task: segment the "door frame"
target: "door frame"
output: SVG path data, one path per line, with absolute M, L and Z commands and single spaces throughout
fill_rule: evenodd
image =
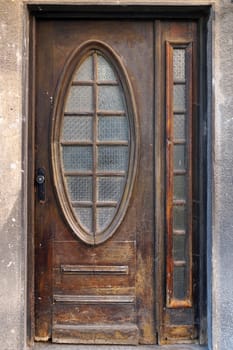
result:
M 142 3 L 135 5 L 97 5 L 89 4 L 61 5 L 27 4 L 26 8 L 29 15 L 29 39 L 28 100 L 28 117 L 27 140 L 27 161 L 28 165 L 27 172 L 27 264 L 27 339 L 29 346 L 34 344 L 34 289 L 35 269 L 34 240 L 35 233 L 34 226 L 34 211 L 35 193 L 34 189 L 35 159 L 34 147 L 35 143 L 35 112 L 34 108 L 35 100 L 35 73 L 36 65 L 35 48 L 36 42 L 35 37 L 36 19 L 145 19 L 153 19 L 155 23 L 155 33 L 160 36 L 160 21 L 172 19 L 194 19 L 198 21 L 198 27 L 200 46 L 199 62 L 201 69 L 198 84 L 200 91 L 200 119 L 201 123 L 200 130 L 211 126 L 209 120 L 210 111 L 206 112 L 210 95 L 207 85 L 211 78 L 206 74 L 211 74 L 211 70 L 207 72 L 205 68 L 207 61 L 207 27 L 211 12 L 211 5 L 188 5 L 184 6 L 164 5 L 146 5 Z M 202 165 L 198 174 L 201 179 L 202 195 L 202 211 L 200 233 L 201 238 L 200 247 L 202 252 L 199 266 L 200 274 L 199 308 L 200 312 L 200 344 L 207 344 L 207 297 L 206 292 L 207 270 L 207 194 L 204 190 L 208 185 L 207 166 L 211 160 L 206 151 L 209 147 L 207 138 L 211 134 L 211 130 L 202 135 L 201 158 Z M 154 158 L 154 165 L 155 173 L 154 188 L 156 196 L 155 203 L 155 230 L 157 234 L 155 238 L 155 254 L 156 258 L 155 267 L 156 280 L 155 291 L 156 300 L 164 300 L 165 280 L 164 231 L 164 212 L 165 208 L 160 204 L 164 202 L 165 164 L 165 159 L 156 160 L 156 168 Z M 155 46 L 155 75 L 160 78 L 155 80 L 155 100 L 154 113 L 157 126 L 154 130 L 155 136 L 155 154 L 162 151 L 164 136 L 161 132 L 164 122 L 161 117 L 160 102 L 161 73 L 157 68 L 161 62 L 159 42 Z M 156 310 L 155 317 L 158 328 L 161 326 L 162 302 Z

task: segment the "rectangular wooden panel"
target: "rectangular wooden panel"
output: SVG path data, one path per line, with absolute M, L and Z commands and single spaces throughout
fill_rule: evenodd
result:
M 88 324 L 90 325 L 69 326 L 61 325 L 57 325 L 53 327 L 52 337 L 52 341 L 56 343 L 69 343 L 92 344 L 119 344 L 121 345 L 126 344 L 130 344 L 134 345 L 138 344 L 138 335 L 139 337 L 138 329 L 135 325 L 131 324 L 119 325 L 108 325 L 102 324 L 96 325 Z

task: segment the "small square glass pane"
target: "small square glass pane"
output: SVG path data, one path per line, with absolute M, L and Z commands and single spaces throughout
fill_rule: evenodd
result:
M 185 230 L 186 228 L 186 211 L 184 206 L 178 206 L 178 205 L 173 207 L 173 230 Z
M 127 118 L 125 117 L 114 116 L 108 117 L 107 116 L 101 117 L 101 115 L 98 119 L 98 140 L 103 141 L 127 141 L 128 139 L 128 127 Z
M 174 298 L 181 300 L 183 300 L 186 296 L 186 268 L 182 266 L 176 266 L 174 267 L 173 282 L 173 286 Z
M 182 144 L 183 145 L 174 145 L 174 170 L 182 170 L 186 169 L 185 158 L 185 152 L 186 146 Z
M 182 140 L 186 139 L 185 122 L 185 115 L 181 114 L 175 114 L 174 117 L 174 139 L 177 140 Z
M 99 146 L 98 149 L 98 159 L 97 164 L 98 170 L 103 171 L 126 171 L 128 167 L 128 146 Z
M 63 132 L 62 139 L 65 141 L 91 141 L 92 139 L 92 124 L 93 120 L 92 117 L 88 117 L 84 116 L 85 117 L 73 116 L 65 116 L 64 119 Z
M 92 201 L 92 178 L 91 176 L 87 177 L 75 176 L 66 176 L 66 181 L 68 193 L 70 197 L 71 201 Z
M 185 260 L 186 258 L 186 254 L 185 250 L 186 246 L 186 236 L 184 235 L 173 235 L 173 259 L 176 260 Z
M 177 81 L 185 80 L 185 49 L 173 49 L 173 70 L 174 80 Z
M 101 208 L 97 208 L 97 231 L 100 232 L 107 228 L 107 227 L 111 222 L 114 216 L 115 212 L 116 209 L 111 207 L 99 207 Z
M 99 177 L 97 183 L 98 201 L 104 202 L 109 201 L 114 201 L 118 202 L 120 199 L 124 189 L 125 182 L 125 178 L 123 177 Z
M 91 208 L 84 208 L 80 207 L 78 208 L 74 208 L 74 211 L 78 220 L 85 230 L 89 233 L 93 232 L 93 209 Z
M 123 95 L 119 86 L 99 86 L 98 91 L 98 109 L 101 110 L 124 111 Z
M 93 68 L 93 56 L 90 56 L 86 58 L 79 68 L 75 75 L 73 80 L 76 81 L 91 81 L 94 79 Z
M 102 55 L 98 55 L 97 68 L 97 73 L 98 81 L 115 81 L 117 80 L 113 70 L 111 66 Z
M 78 112 L 93 112 L 93 90 L 92 86 L 71 86 L 66 103 L 65 108 L 65 112 L 73 113 Z
M 175 175 L 174 178 L 174 191 L 173 196 L 174 200 L 185 200 L 186 198 L 186 176 L 184 175 Z
M 185 84 L 175 84 L 173 87 L 173 102 L 174 106 L 173 107 L 174 111 L 181 111 L 185 110 Z
M 93 156 L 92 147 L 90 146 L 63 146 L 62 148 L 63 158 L 63 162 L 64 170 L 67 171 L 83 171 L 92 170 L 93 164 Z

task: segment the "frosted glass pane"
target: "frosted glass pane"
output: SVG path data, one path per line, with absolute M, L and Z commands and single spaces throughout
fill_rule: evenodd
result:
M 120 111 L 124 110 L 123 97 L 121 90 L 119 86 L 99 86 L 98 91 L 98 109 L 101 110 L 113 110 Z
M 93 156 L 92 147 L 90 146 L 64 146 L 62 147 L 63 159 L 63 163 L 64 169 L 65 171 L 92 170 L 93 160 Z
M 174 115 L 174 139 L 178 140 L 181 139 L 186 139 L 185 124 L 185 115 L 180 115 L 180 114 L 178 115 Z
M 75 75 L 73 80 L 76 81 L 90 81 L 94 79 L 93 68 L 93 56 L 90 56 L 86 58 L 79 68 Z
M 71 201 L 92 201 L 92 178 L 91 176 L 87 177 L 75 176 L 67 176 L 66 178 L 67 190 Z
M 179 267 L 175 266 L 174 268 L 173 283 L 173 289 L 174 297 L 181 300 L 185 298 L 186 294 L 186 280 L 185 267 Z
M 111 222 L 114 216 L 116 208 L 110 208 L 106 207 L 104 208 L 97 208 L 97 231 L 99 232 L 104 230 Z
M 177 170 L 181 170 L 185 169 L 185 145 L 174 145 L 174 169 Z
M 174 49 L 173 52 L 173 70 L 174 80 L 184 80 L 185 78 L 185 49 Z
M 185 235 L 173 235 L 173 259 L 176 260 L 185 260 L 186 256 L 185 247 L 186 239 Z
M 122 171 L 126 171 L 128 167 L 128 147 L 126 146 L 99 146 L 98 149 L 98 159 L 97 164 L 98 170 L 107 171 L 112 171 L 117 170 Z
M 74 208 L 75 213 L 78 220 L 85 230 L 89 233 L 93 231 L 93 209 L 91 208 L 83 208 L 79 207 L 81 208 Z
M 113 70 L 111 66 L 103 56 L 98 55 L 97 68 L 97 76 L 99 81 L 116 81 L 116 77 Z
M 184 175 L 177 175 L 175 176 L 174 177 L 174 195 L 173 195 L 175 200 L 185 200 L 186 198 L 186 176 Z
M 93 110 L 93 90 L 92 86 L 71 86 L 66 103 L 65 108 L 65 112 L 71 112 L 69 113 L 76 112 L 92 112 Z
M 62 139 L 65 141 L 88 141 L 92 140 L 92 117 L 67 116 L 64 116 L 64 121 Z
M 123 192 L 125 183 L 125 178 L 123 177 L 99 177 L 97 182 L 98 200 L 99 201 L 119 201 Z
M 186 226 L 185 207 L 183 206 L 174 206 L 173 209 L 173 230 L 185 230 Z
M 173 88 L 173 102 L 174 106 L 173 107 L 176 112 L 176 110 L 181 111 L 179 110 L 183 111 L 185 108 L 185 86 L 184 84 L 180 84 L 178 85 L 174 85 Z
M 114 116 L 108 117 L 101 117 L 101 115 L 98 119 L 98 139 L 101 141 L 107 141 L 111 140 L 126 141 L 128 140 L 128 125 L 127 118 L 125 117 Z

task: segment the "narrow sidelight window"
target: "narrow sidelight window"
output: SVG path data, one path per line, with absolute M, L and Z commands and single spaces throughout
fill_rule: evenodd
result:
M 167 196 L 166 211 L 167 233 L 167 307 L 175 308 L 192 306 L 192 204 L 192 168 L 191 164 L 192 154 L 192 135 L 191 131 L 192 119 L 192 43 L 174 44 L 166 42 L 167 66 L 166 76 L 167 83 L 166 116 L 167 160 Z

